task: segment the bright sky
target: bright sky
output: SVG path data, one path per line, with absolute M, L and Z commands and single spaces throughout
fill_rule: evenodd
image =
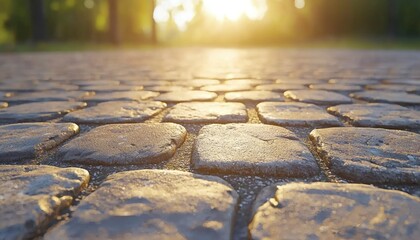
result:
M 202 8 L 205 13 L 210 16 L 221 22 L 226 21 L 236 21 L 243 17 L 253 20 L 258 20 L 263 18 L 267 9 L 266 0 L 157 0 L 156 7 L 154 13 L 154 19 L 159 23 L 163 23 L 169 21 L 171 17 L 171 13 L 174 22 L 181 31 L 185 30 L 188 24 L 194 17 L 196 13 L 195 8 L 199 1 L 202 1 Z

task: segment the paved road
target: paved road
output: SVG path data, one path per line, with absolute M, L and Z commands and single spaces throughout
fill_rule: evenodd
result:
M 299 50 L 261 49 L 213 49 L 188 48 L 119 52 L 0 54 L 0 239 L 22 239 L 40 236 L 46 239 L 365 239 L 417 239 L 420 234 L 420 101 L 420 52 L 396 51 Z

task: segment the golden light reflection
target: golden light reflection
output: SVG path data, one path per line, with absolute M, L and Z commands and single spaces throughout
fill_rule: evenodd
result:
M 226 21 L 230 21 L 232 22 L 237 21 L 242 18 L 246 18 L 250 20 L 258 20 L 263 18 L 267 10 L 267 5 L 266 0 L 158 0 L 154 12 L 153 16 L 156 22 L 161 23 L 166 23 L 172 20 L 180 31 L 184 31 L 199 11 L 220 22 Z
M 226 20 L 235 21 L 239 20 L 242 17 L 246 17 L 251 20 L 257 20 L 262 18 L 267 10 L 266 1 L 262 0 L 256 0 L 258 1 L 250 0 L 203 0 L 203 10 L 207 13 L 215 17 L 217 20 L 222 21 Z

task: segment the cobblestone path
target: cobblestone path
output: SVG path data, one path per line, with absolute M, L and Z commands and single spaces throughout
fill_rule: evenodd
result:
M 116 52 L 0 54 L 0 239 L 310 239 L 420 239 L 420 52 L 396 51 L 295 50 L 261 49 L 211 49 L 190 48 Z

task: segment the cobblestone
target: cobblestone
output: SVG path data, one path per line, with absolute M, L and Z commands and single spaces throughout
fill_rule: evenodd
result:
M 165 102 L 179 102 L 200 101 L 209 101 L 214 100 L 217 96 L 217 94 L 212 92 L 204 91 L 182 91 L 178 92 L 169 92 L 161 94 L 160 96 L 155 98 L 155 100 L 157 100 Z
M 63 117 L 63 121 L 79 123 L 91 124 L 120 123 L 141 122 L 159 113 L 166 107 L 165 103 L 156 101 L 136 102 L 117 101 L 115 102 L 104 102 L 97 105 L 93 107 L 86 108 L 82 110 L 69 113 Z
M 179 171 L 157 170 L 141 170 L 135 171 L 122 172 L 112 175 L 105 180 L 94 193 L 87 197 L 77 208 L 72 218 L 53 229 L 46 235 L 44 239 L 89 239 L 94 231 L 96 239 L 230 239 L 238 196 L 234 189 L 221 179 L 216 177 L 199 175 Z
M 194 168 L 202 172 L 217 172 L 241 174 L 272 175 L 294 177 L 305 177 L 312 176 L 318 173 L 318 167 L 313 157 L 308 150 L 293 133 L 281 127 L 256 124 L 233 124 L 219 125 L 215 124 L 203 127 L 200 131 L 193 148 L 193 164 Z
M 79 132 L 79 127 L 73 123 L 24 123 L 20 124 L 0 125 L 0 162 L 14 161 L 18 162 L 23 160 L 27 160 L 35 157 L 42 152 L 55 147 L 67 139 Z
M 417 227 L 420 223 L 418 217 L 420 213 L 419 199 L 398 191 L 386 190 L 379 189 L 368 185 L 352 184 L 316 183 L 309 184 L 301 183 L 293 183 L 268 189 L 264 196 L 260 196 L 256 203 L 262 202 L 255 207 L 256 211 L 252 221 L 249 226 L 252 239 L 416 239 L 420 232 Z
M 261 121 L 266 123 L 284 126 L 307 126 L 311 127 L 318 126 L 341 126 L 342 124 L 337 118 L 329 114 L 322 108 L 312 104 L 300 103 L 293 103 L 289 102 L 285 103 L 268 102 L 264 102 L 257 105 L 257 110 Z
M 420 129 L 420 112 L 418 111 L 412 110 L 402 106 L 392 104 L 374 103 L 368 104 L 355 104 L 339 105 L 328 108 L 328 112 L 339 116 L 350 122 L 353 126 L 370 127 L 396 128 L 405 129 Z
M 318 129 L 314 130 L 310 133 L 310 137 L 317 148 L 322 158 L 335 174 L 356 182 L 373 183 L 405 183 L 420 184 L 420 168 L 419 164 L 420 154 L 420 134 L 405 131 L 370 128 L 356 128 L 349 127 L 345 128 L 334 128 Z
M 92 130 L 78 138 L 72 140 L 60 148 L 58 152 L 58 157 L 61 161 L 91 164 L 119 165 L 130 164 L 142 164 L 167 160 L 175 153 L 176 148 L 182 144 L 185 138 L 186 130 L 182 126 L 171 123 L 164 123 L 160 124 L 118 124 L 101 126 Z
M 238 103 L 198 102 L 192 102 L 188 103 L 180 103 L 175 105 L 164 118 L 165 122 L 166 121 L 181 123 L 223 123 L 242 122 L 246 122 L 248 118 L 245 105 Z
M 369 90 L 371 91 L 358 92 L 351 94 L 351 97 L 371 102 L 393 103 L 397 104 L 406 105 L 420 105 L 420 97 L 419 95 L 404 93 L 406 92 L 395 92 L 389 91 Z
M 284 100 L 283 96 L 279 93 L 270 91 L 241 91 L 237 92 L 233 92 L 227 93 L 225 95 L 225 101 L 242 102 L 252 102 L 273 101 L 284 101 Z
M 42 102 L 30 103 L 19 105 L 11 106 L 7 108 L 0 109 L 0 123 L 7 123 L 28 122 L 45 121 L 55 119 L 64 115 L 69 112 L 83 108 L 86 106 L 86 103 L 80 102 L 54 101 L 49 102 Z
M 347 103 L 351 103 L 352 101 L 350 98 L 344 95 L 336 93 L 331 91 L 319 90 L 291 90 L 284 92 L 284 96 L 294 101 L 323 105 L 331 105 Z
M 41 234 L 55 218 L 62 209 L 69 207 L 73 199 L 81 190 L 87 186 L 89 179 L 89 175 L 88 171 L 78 168 L 58 168 L 50 166 L 26 166 L 0 165 L 0 239 L 29 239 Z
M 117 101 L 139 101 L 146 100 L 159 95 L 159 93 L 150 91 L 115 91 L 117 92 L 103 93 L 105 92 L 98 93 L 92 96 L 87 96 L 83 98 L 84 101 L 91 102 L 96 102 Z
M 61 53 L 40 53 L 0 54 L 0 108 L 3 102 L 10 106 L 0 109 L 0 168 L 19 173 L 10 178 L 0 169 L 0 197 L 0 224 L 0 239 L 125 238 L 233 239 L 286 238 L 292 234 L 294 238 L 325 239 L 338 238 L 377 238 L 416 239 L 420 225 L 417 219 L 420 193 L 419 172 L 419 119 L 420 53 L 416 51 L 287 50 L 270 48 L 252 49 L 177 49 L 165 48 L 152 50 Z M 34 189 L 39 189 L 38 195 L 53 200 L 36 202 L 24 192 L 24 185 L 13 186 L 16 176 Z M 228 102 L 229 97 L 243 94 L 233 102 Z M 253 97 L 243 95 L 244 91 L 258 94 Z M 363 184 L 374 184 L 376 188 Z

